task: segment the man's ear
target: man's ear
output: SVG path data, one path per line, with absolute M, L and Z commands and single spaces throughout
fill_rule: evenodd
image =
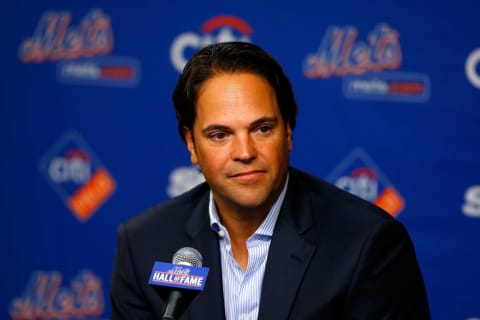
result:
M 287 135 L 288 149 L 290 151 L 292 151 L 293 148 L 293 144 L 292 131 L 291 127 L 289 123 L 287 123 L 286 131 Z
M 194 165 L 198 165 L 198 159 L 196 153 L 194 141 L 193 134 L 189 128 L 185 127 L 183 128 L 184 132 L 187 148 L 190 154 L 191 162 Z

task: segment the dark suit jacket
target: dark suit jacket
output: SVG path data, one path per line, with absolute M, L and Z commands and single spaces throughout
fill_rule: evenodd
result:
M 396 220 L 374 205 L 307 174 L 291 168 L 288 190 L 276 224 L 269 251 L 263 284 L 258 318 L 269 320 L 294 319 L 362 319 L 366 320 L 387 319 L 429 319 L 428 303 L 424 286 L 412 243 L 404 227 Z M 187 245 L 199 250 L 203 256 L 203 266 L 210 268 L 205 288 L 193 301 L 181 319 L 225 319 L 220 258 L 217 234 L 210 228 L 208 213 L 209 186 L 204 183 L 184 194 L 152 208 L 119 226 L 117 252 L 111 280 L 112 319 L 160 319 L 164 303 L 155 290 L 148 285 L 149 277 L 155 261 L 170 262 L 175 251 Z

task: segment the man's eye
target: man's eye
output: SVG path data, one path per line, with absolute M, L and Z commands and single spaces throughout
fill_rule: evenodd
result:
M 210 135 L 210 139 L 211 138 L 215 140 L 221 140 L 225 138 L 226 136 L 227 135 L 223 132 L 215 132 Z
M 272 128 L 270 127 L 272 126 L 263 125 L 265 126 L 261 126 L 257 129 L 262 133 L 266 133 L 270 132 Z

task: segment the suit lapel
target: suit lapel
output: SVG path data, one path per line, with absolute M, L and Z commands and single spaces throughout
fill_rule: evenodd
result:
M 204 289 L 194 300 L 187 311 L 189 319 L 209 318 L 210 319 L 225 319 L 224 303 L 223 298 L 223 290 L 219 247 L 217 234 L 210 227 L 208 215 L 208 191 L 202 198 L 199 203 L 195 208 L 191 218 L 186 225 L 186 230 L 187 234 L 191 239 L 191 246 L 199 250 L 203 257 L 203 266 L 209 268 L 209 272 L 207 278 Z
M 299 191 L 305 189 L 297 185 L 296 177 L 291 173 L 286 197 L 276 224 L 271 243 L 265 272 L 262 290 L 259 314 L 259 319 L 286 319 L 290 313 L 298 288 L 316 249 L 316 246 L 306 241 L 302 236 L 309 228 L 311 224 L 311 206 L 309 196 Z
M 270 247 L 262 288 L 259 314 L 258 319 L 285 319 L 289 315 L 296 296 L 297 291 L 315 251 L 317 247 L 305 240 L 303 236 L 311 226 L 311 200 L 304 187 L 299 185 L 299 181 L 295 173 L 291 171 L 289 184 L 286 197 L 276 224 Z M 186 232 L 191 242 L 191 246 L 198 249 L 203 256 L 203 265 L 209 268 L 209 272 L 204 290 L 194 300 L 186 312 L 186 319 L 208 318 L 213 319 L 225 319 L 220 254 L 217 234 L 210 227 L 208 215 L 208 192 L 204 192 L 199 200 L 192 199 L 192 203 L 197 203 L 191 218 L 186 225 Z

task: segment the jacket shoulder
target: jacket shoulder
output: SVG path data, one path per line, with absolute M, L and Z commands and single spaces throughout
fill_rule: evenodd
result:
M 127 220 L 124 224 L 129 233 L 140 233 L 154 229 L 159 230 L 168 228 L 179 223 L 183 225 L 190 215 L 194 208 L 203 197 L 208 197 L 209 188 L 207 184 L 203 182 L 190 190 L 178 196 L 157 204 L 139 213 Z
M 395 220 L 391 215 L 376 205 L 368 201 L 346 191 L 320 178 L 296 169 L 290 169 L 291 176 L 292 188 L 300 190 L 308 195 L 311 208 L 314 215 L 322 217 L 331 221 L 337 220 L 346 223 L 358 223 L 361 225 L 370 225 L 387 221 Z

